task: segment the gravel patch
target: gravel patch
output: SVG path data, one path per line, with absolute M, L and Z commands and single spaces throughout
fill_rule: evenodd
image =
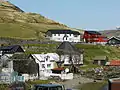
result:
M 78 90 L 78 85 L 80 88 L 81 85 L 87 83 L 95 81 L 92 79 L 87 78 L 83 77 L 80 75 L 75 74 L 73 79 L 71 80 L 69 80 L 62 82 L 59 83 L 64 85 L 66 89 Z

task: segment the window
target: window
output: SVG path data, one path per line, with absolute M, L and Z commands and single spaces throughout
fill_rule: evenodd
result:
M 69 38 L 69 40 L 72 40 L 72 38 Z
M 78 37 L 78 35 L 74 35 L 74 37 Z
M 47 68 L 51 68 L 51 64 L 47 64 Z
M 67 36 L 66 39 L 67 41 Z
M 45 68 L 45 64 L 42 64 L 42 68 Z
M 60 38 L 57 39 L 60 40 Z

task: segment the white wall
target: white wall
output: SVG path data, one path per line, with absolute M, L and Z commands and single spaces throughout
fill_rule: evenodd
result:
M 56 68 L 55 66 L 56 62 L 54 62 L 59 60 L 59 58 L 58 54 L 54 53 L 48 53 L 46 54 L 32 54 L 32 55 L 35 59 L 36 63 L 40 64 L 39 65 L 39 71 L 40 77 L 45 76 L 45 72 L 51 72 L 51 69 Z M 47 58 L 45 57 L 50 56 Z M 43 66 L 44 64 L 44 68 Z M 51 66 L 48 66 L 49 65 Z
M 65 38 L 63 41 L 63 37 L 66 35 L 64 34 L 52 34 L 52 37 L 50 37 L 50 41 L 51 40 L 62 42 L 64 41 L 75 42 L 81 42 L 80 35 L 76 35 L 78 36 L 76 37 L 75 38 L 73 34 L 69 35 L 71 34 L 65 34 L 68 36 L 67 41 Z
M 69 61 L 69 55 L 61 55 L 61 61 L 64 61 L 64 65 L 71 65 L 71 62 Z M 83 54 L 80 55 L 80 58 L 77 58 L 77 56 L 73 56 L 72 59 L 74 61 L 75 60 L 74 58 L 76 58 L 77 61 L 80 61 L 76 63 L 76 62 L 73 62 L 74 64 L 83 64 Z M 80 59 L 80 60 L 79 60 Z
M 38 76 L 35 76 L 33 73 L 32 75 L 26 74 L 22 74 L 22 76 L 24 76 L 25 81 L 32 80 L 34 80 L 38 78 Z
M 59 74 L 53 73 L 45 73 L 46 78 L 47 77 L 54 76 L 52 77 L 57 76 L 59 76 L 62 80 L 73 79 L 73 73 L 63 73 Z

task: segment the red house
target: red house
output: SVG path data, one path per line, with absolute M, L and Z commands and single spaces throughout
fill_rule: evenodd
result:
M 107 37 L 103 36 L 102 35 L 102 34 L 96 31 L 84 31 L 84 35 L 83 36 L 84 42 L 89 43 L 107 43 L 107 39 L 108 41 Z

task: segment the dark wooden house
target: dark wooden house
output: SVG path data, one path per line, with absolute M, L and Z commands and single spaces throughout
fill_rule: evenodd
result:
M 15 54 L 9 59 L 12 60 L 13 60 L 13 67 L 14 71 L 18 72 L 20 74 L 37 74 L 35 75 L 39 74 L 38 70 L 39 72 L 38 68 L 39 70 L 39 66 L 35 61 L 31 54 Z

